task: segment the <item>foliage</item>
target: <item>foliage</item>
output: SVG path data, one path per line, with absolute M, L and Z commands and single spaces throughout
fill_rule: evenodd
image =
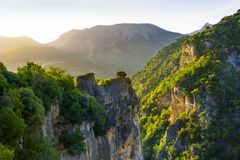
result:
M 96 79 L 96 83 L 99 85 L 101 85 L 105 86 L 111 83 L 113 81 L 110 79 L 105 79 L 101 78 L 103 79 Z
M 35 159 L 38 160 L 45 159 L 58 160 L 59 158 L 59 157 L 56 151 L 50 143 L 49 144 L 48 138 L 43 136 L 39 134 L 39 130 L 35 130 L 29 129 L 28 130 L 27 129 L 23 138 L 23 150 L 20 150 L 17 154 L 17 156 L 21 159 L 27 160 L 31 160 Z
M 41 99 L 38 98 L 30 88 L 20 88 L 16 89 L 12 89 L 11 91 L 9 91 L 7 95 L 8 95 L 10 99 L 9 106 L 20 116 L 24 119 L 25 123 L 29 126 L 38 126 L 42 124 L 43 124 L 44 119 L 43 114 L 44 116 L 44 108 Z
M 5 91 L 10 87 L 5 77 L 0 73 L 0 96 L 2 96 L 4 92 Z
M 74 89 L 75 85 L 74 84 L 74 77 L 68 74 L 66 74 L 66 71 L 60 68 L 59 68 L 52 66 L 47 70 L 47 74 L 51 76 L 58 82 L 60 86 L 64 88 L 64 90 L 67 90 Z
M 14 151 L 13 150 L 6 147 L 1 144 L 0 145 L 0 160 L 13 160 L 14 156 Z
M 0 70 L 2 71 L 6 71 L 7 70 L 3 63 L 1 61 L 0 64 Z
M 83 121 L 91 121 L 95 123 L 95 135 L 99 135 L 104 132 L 104 127 L 106 119 L 106 114 L 104 109 L 103 106 L 98 103 L 97 102 L 94 97 L 89 96 L 85 95 L 78 89 L 74 89 L 65 92 L 60 112 L 64 115 L 65 120 L 68 121 L 73 124 L 77 123 L 79 124 Z
M 84 136 L 80 129 L 79 128 L 75 128 L 63 134 L 61 140 L 66 148 L 70 149 L 69 150 L 68 152 L 73 155 L 78 155 L 84 152 L 85 152 L 86 148 L 85 147 Z
M 13 147 L 15 147 L 17 143 L 17 141 L 19 141 L 22 136 L 24 132 L 24 130 L 26 126 L 24 123 L 24 120 L 16 115 L 12 110 L 13 109 L 8 108 L 4 108 L 0 110 L 0 123 L 1 121 L 0 130 L 0 143 L 10 145 Z
M 240 45 L 240 12 L 233 15 L 223 18 L 219 23 L 197 34 L 190 37 L 183 38 L 180 44 L 180 40 L 165 48 L 160 51 L 145 65 L 144 69 L 133 76 L 133 83 L 136 90 L 141 99 L 141 130 L 144 159 L 156 159 L 159 155 L 161 159 L 239 159 L 240 156 L 238 140 L 240 133 L 238 125 L 239 121 L 236 117 L 239 113 L 240 100 L 239 71 L 236 66 L 240 63 L 230 64 L 229 57 L 240 52 L 239 43 Z M 183 57 L 183 48 L 190 45 L 193 49 L 192 57 L 184 57 L 192 59 L 183 65 L 179 63 Z M 193 107 L 187 112 L 189 105 L 189 100 Z M 170 119 L 171 116 L 175 116 L 175 120 Z M 183 107 L 185 111 L 180 111 Z M 174 112 L 179 114 L 173 115 Z
M 33 63 L 28 62 L 25 67 L 19 68 L 18 67 L 18 71 L 17 75 L 18 77 L 21 81 L 24 86 L 30 86 L 34 91 L 37 96 L 42 99 L 46 111 L 48 111 L 50 110 L 50 106 L 55 104 L 58 99 L 60 102 L 61 96 L 61 95 L 63 91 L 62 87 L 58 85 L 57 81 L 54 80 L 53 77 L 48 75 L 42 67 Z
M 132 81 L 134 89 L 135 89 L 138 96 L 142 97 L 151 91 L 153 91 L 155 87 L 157 87 L 161 81 L 163 81 L 165 77 L 166 77 L 177 70 L 179 62 L 180 48 L 186 39 L 186 37 L 184 37 L 179 39 L 175 42 L 156 53 L 146 64 L 143 70 L 139 71 L 132 76 L 133 81 Z
M 104 107 L 97 102 L 95 98 L 83 93 L 75 87 L 73 76 L 66 74 L 64 70 L 55 67 L 51 67 L 47 70 L 44 69 L 39 65 L 29 62 L 24 67 L 19 68 L 17 73 L 8 72 L 5 66 L 0 62 L 0 119 L 1 123 L 0 128 L 0 142 L 5 146 L 12 146 L 8 153 L 8 148 L 0 151 L 6 153 L 11 160 L 14 154 L 16 159 L 25 160 L 59 159 L 57 152 L 49 141 L 47 137 L 45 137 L 42 130 L 42 126 L 46 121 L 45 116 L 51 109 L 52 105 L 59 105 L 60 111 L 60 120 L 64 119 L 66 125 L 78 125 L 82 123 L 82 121 L 88 121 L 94 123 L 94 130 L 96 135 L 101 135 L 105 134 L 105 127 L 106 115 Z M 84 139 L 80 130 L 73 136 L 65 137 L 65 139 L 70 147 L 74 146 L 73 152 L 80 150 L 83 151 L 81 147 L 79 148 L 76 147 L 77 143 L 83 143 Z M 72 141 L 74 136 L 81 141 Z

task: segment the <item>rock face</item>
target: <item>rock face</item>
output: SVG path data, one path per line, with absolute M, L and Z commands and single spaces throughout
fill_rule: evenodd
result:
M 52 142 L 57 143 L 58 139 L 56 135 L 56 133 L 54 125 L 59 116 L 59 106 L 57 103 L 56 105 L 51 107 L 51 109 L 46 116 L 45 122 L 43 126 L 42 127 L 43 134 L 48 137 L 49 141 Z
M 97 98 L 98 102 L 102 104 L 105 108 L 107 112 L 107 125 L 106 123 L 107 132 L 105 136 L 99 137 L 95 137 L 93 129 L 93 123 L 85 122 L 80 126 L 86 138 L 85 140 L 87 149 L 86 153 L 78 157 L 72 157 L 68 155 L 61 156 L 63 160 L 74 160 L 78 159 L 85 160 L 94 160 L 98 159 L 109 160 L 125 160 L 129 159 L 136 160 L 141 160 L 142 158 L 140 138 L 138 123 L 137 108 L 138 100 L 136 96 L 134 91 L 131 86 L 131 82 L 129 78 L 126 78 L 126 72 L 119 72 L 116 79 L 112 79 L 110 83 L 106 85 L 102 86 L 98 86 L 95 81 L 94 74 L 89 74 L 82 76 L 78 76 L 78 87 L 86 92 L 91 95 Z
M 194 44 L 185 44 L 187 45 L 183 45 L 182 50 L 181 58 L 180 61 L 181 67 L 182 67 L 188 64 L 193 60 L 196 58 L 196 46 L 195 48 Z

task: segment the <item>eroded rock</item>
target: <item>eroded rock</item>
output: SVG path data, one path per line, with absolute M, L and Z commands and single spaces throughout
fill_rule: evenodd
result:
M 131 160 L 139 160 L 143 159 L 142 155 L 140 137 L 138 113 L 138 100 L 134 91 L 132 87 L 130 78 L 127 78 L 125 72 L 117 72 L 117 78 L 111 79 L 111 83 L 106 84 L 101 86 L 97 85 L 93 72 L 85 75 L 77 77 L 78 88 L 95 97 L 97 101 L 105 107 L 106 112 L 107 116 L 106 129 L 106 135 L 102 136 L 96 136 L 93 129 L 94 123 L 85 121 L 80 125 L 76 126 L 70 125 L 64 125 L 65 129 L 73 129 L 80 128 L 84 135 L 85 136 L 86 152 L 80 155 L 71 155 L 62 148 L 61 151 L 61 160 Z M 51 130 L 50 134 L 46 134 L 50 137 L 58 137 L 58 132 L 61 132 L 61 128 L 57 132 L 52 124 L 48 126 L 48 130 Z M 54 116 L 54 109 L 50 112 L 51 122 Z M 60 149 L 62 144 L 58 144 Z

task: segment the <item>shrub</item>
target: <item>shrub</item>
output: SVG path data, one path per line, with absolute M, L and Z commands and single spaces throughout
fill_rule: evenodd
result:
M 64 132 L 61 138 L 61 142 L 62 141 L 65 147 L 69 149 L 68 153 L 72 154 L 73 155 L 77 155 L 85 152 L 86 148 L 85 147 L 84 136 L 80 129 L 78 128 L 74 128 L 70 130 L 65 132 L 65 134 Z
M 0 160 L 13 160 L 14 156 L 14 150 L 10 149 L 6 147 L 1 144 L 0 145 Z
M 24 130 L 26 126 L 24 123 L 23 119 L 18 117 L 13 111 L 13 110 L 7 107 L 0 110 L 0 123 L 1 121 L 0 128 L 0 143 L 9 145 L 15 147 L 17 143 L 17 142 L 22 136 L 24 132 Z

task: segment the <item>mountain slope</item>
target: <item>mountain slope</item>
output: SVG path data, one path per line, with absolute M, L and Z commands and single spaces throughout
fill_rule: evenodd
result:
M 11 49 L 18 48 L 18 47 L 33 46 L 37 46 L 41 44 L 28 37 L 6 37 L 0 36 L 0 54 Z
M 10 49 L 6 51 L 1 54 L 0 55 L 1 62 L 5 63 L 5 64 L 9 70 L 14 71 L 20 66 L 26 65 L 24 64 L 29 61 L 41 64 L 42 65 L 47 66 L 55 64 L 60 63 L 63 61 L 67 62 L 68 60 L 68 58 L 64 56 L 68 53 L 63 52 L 52 47 L 50 47 L 42 45 L 37 45 L 39 46 L 24 46 Z M 65 57 L 64 60 L 63 57 Z
M 240 159 L 239 145 L 238 141 L 240 134 L 239 123 L 240 125 L 239 111 L 240 87 L 239 83 L 240 77 L 240 67 L 239 62 L 240 56 L 240 11 L 235 14 L 224 18 L 217 24 L 193 36 L 184 38 L 158 52 L 145 66 L 143 70 L 136 73 L 133 77 L 133 84 L 138 94 L 141 98 L 141 125 L 143 152 L 145 159 L 229 159 Z M 149 79 L 144 77 L 151 77 Z
M 188 34 L 189 35 L 194 35 L 195 34 L 203 31 L 207 28 L 212 26 L 213 25 L 209 23 L 205 23 L 202 27 L 201 29 L 194 31 L 193 32 Z
M 97 65 L 93 67 L 88 69 L 88 71 L 95 71 L 98 76 L 107 76 L 113 75 L 116 71 L 120 70 L 124 70 L 128 72 L 128 73 L 132 73 L 138 69 L 140 69 L 146 61 L 154 52 L 172 42 L 181 36 L 181 34 L 170 32 L 162 29 L 158 27 L 151 24 L 115 24 L 117 25 L 103 26 L 96 26 L 92 28 L 81 30 L 73 30 L 64 34 L 58 39 L 48 44 L 49 45 L 66 52 L 75 53 L 74 62 L 79 61 L 79 67 L 83 63 L 79 60 L 84 60 L 88 62 Z M 103 69 L 106 68 L 110 68 L 107 70 L 99 70 L 99 65 L 101 65 Z M 103 72 L 107 73 L 104 75 Z
M 112 77 L 118 70 L 123 70 L 130 74 L 141 68 L 148 58 L 151 57 L 154 52 L 171 43 L 181 36 L 181 34 L 167 31 L 150 24 L 116 24 L 118 25 L 104 26 L 96 26 L 92 28 L 81 30 L 73 30 L 63 34 L 60 38 L 48 44 L 40 44 L 26 37 L 14 38 L 0 38 L 0 58 L 10 70 L 15 71 L 18 66 L 24 64 L 28 61 L 32 61 L 46 66 L 53 65 L 64 68 L 70 73 L 76 75 L 82 74 L 90 72 L 95 72 L 97 77 Z

